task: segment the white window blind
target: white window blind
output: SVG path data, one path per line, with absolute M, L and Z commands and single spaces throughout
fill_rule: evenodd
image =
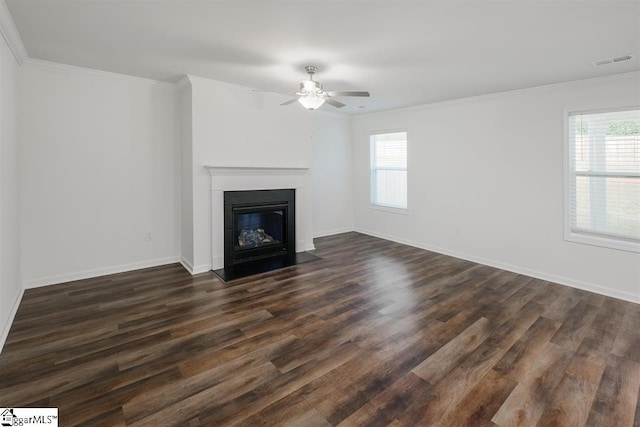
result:
M 568 194 L 569 225 L 571 233 L 586 236 L 616 240 L 628 244 L 634 250 L 640 250 L 640 108 L 620 111 L 577 113 L 569 113 L 568 151 L 569 155 Z
M 407 209 L 407 132 L 402 132 L 374 134 L 370 136 L 371 162 L 371 203 L 375 205 L 403 209 Z

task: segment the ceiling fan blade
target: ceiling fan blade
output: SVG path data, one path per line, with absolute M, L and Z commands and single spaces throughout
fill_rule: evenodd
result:
M 341 91 L 331 92 L 331 91 L 326 93 L 330 96 L 353 96 L 364 97 L 368 97 L 370 96 L 369 92 L 365 91 Z
M 326 103 L 333 106 L 337 108 L 341 108 L 345 106 L 346 105 L 342 103 L 331 99 L 326 99 L 325 102 Z
M 283 106 L 291 104 L 299 100 L 297 99 L 299 98 L 295 98 L 291 99 L 279 105 Z

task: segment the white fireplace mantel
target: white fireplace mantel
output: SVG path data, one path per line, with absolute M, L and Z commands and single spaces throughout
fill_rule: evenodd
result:
M 312 237 L 312 211 L 311 202 L 312 198 L 307 184 L 309 177 L 309 168 L 277 167 L 240 167 L 218 166 L 205 166 L 211 177 L 211 225 L 212 269 L 218 269 L 224 267 L 224 191 L 287 189 L 296 189 L 296 251 L 301 252 L 315 249 Z
M 206 166 L 211 176 L 212 191 L 216 190 L 229 191 L 235 191 L 261 189 L 276 189 L 285 187 L 277 187 L 281 182 L 290 186 L 286 188 L 299 188 L 304 187 L 305 181 L 305 177 L 310 169 L 306 168 L 261 167 L 228 167 Z M 263 186 L 265 188 L 256 188 L 255 185 Z

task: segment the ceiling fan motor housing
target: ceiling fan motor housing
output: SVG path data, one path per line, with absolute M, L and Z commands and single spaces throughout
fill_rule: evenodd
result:
M 309 92 L 314 93 L 323 91 L 322 90 L 322 85 L 318 82 L 311 80 L 303 80 L 300 84 L 300 90 L 303 92 Z

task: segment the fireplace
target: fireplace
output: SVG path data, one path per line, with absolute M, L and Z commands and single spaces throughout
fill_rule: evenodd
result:
M 206 166 L 211 178 L 211 223 L 210 232 L 211 254 L 210 265 L 200 264 L 202 251 L 194 252 L 195 266 L 188 271 L 195 272 L 213 271 L 223 282 L 314 261 L 320 258 L 305 251 L 313 250 L 311 195 L 307 184 L 309 168 L 287 167 L 244 167 Z M 281 224 L 284 230 L 281 235 L 277 230 Z M 199 240 L 200 234 L 194 231 L 194 236 Z M 185 260 L 182 265 L 189 266 L 189 262 Z M 239 244 L 239 236 L 244 244 Z M 246 232 L 241 237 L 243 228 Z
M 295 189 L 279 189 L 275 190 L 224 191 L 224 269 L 231 271 L 256 261 L 274 257 L 290 257 L 296 255 L 295 242 Z

